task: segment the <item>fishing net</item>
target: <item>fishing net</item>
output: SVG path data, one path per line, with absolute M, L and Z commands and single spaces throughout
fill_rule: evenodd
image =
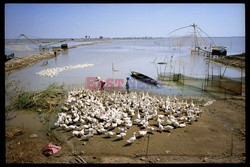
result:
M 9 46 L 5 46 L 5 48 L 15 51 L 33 51 L 33 49 L 26 45 L 7 45 Z

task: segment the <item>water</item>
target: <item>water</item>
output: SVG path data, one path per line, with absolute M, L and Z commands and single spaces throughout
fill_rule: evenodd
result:
M 68 46 L 69 47 L 80 44 L 90 44 L 93 42 L 89 41 L 82 41 L 78 42 L 73 40 L 61 42 L 65 39 L 56 39 L 52 41 L 50 40 L 46 40 L 51 43 L 43 43 L 44 40 L 38 39 L 39 40 L 32 39 L 33 42 L 30 41 L 26 39 L 22 39 L 16 40 L 8 39 L 6 40 L 5 41 L 5 52 L 7 53 L 11 52 L 15 54 L 16 57 L 23 57 L 34 54 L 40 54 L 39 47 L 40 44 L 42 46 L 40 47 L 48 48 L 51 52 L 53 46 L 54 47 L 60 47 L 61 45 L 66 43 Z
M 157 80 L 157 72 L 164 72 L 165 66 L 157 64 L 156 62 L 167 61 L 166 72 L 179 73 L 192 77 L 201 78 L 205 78 L 208 72 L 211 74 L 213 69 L 213 74 L 219 75 L 220 71 L 224 73 L 225 66 L 215 63 L 208 63 L 204 56 L 198 55 L 190 55 L 190 50 L 188 45 L 186 44 L 182 46 L 181 50 L 175 49 L 171 47 L 172 41 L 165 38 L 158 38 L 160 39 L 127 40 L 109 40 L 104 43 L 100 43 L 93 45 L 81 46 L 62 53 L 56 58 L 48 59 L 48 66 L 42 66 L 43 61 L 40 62 L 31 67 L 23 69 L 17 72 L 13 73 L 6 77 L 6 83 L 13 80 L 20 81 L 22 87 L 29 91 L 41 90 L 47 87 L 49 83 L 55 82 L 59 84 L 74 85 L 86 85 L 86 78 L 99 76 L 103 79 L 106 80 L 110 78 L 127 80 L 125 78 L 130 76 L 130 69 L 140 72 Z M 228 54 L 235 54 L 245 52 L 245 38 L 241 37 L 234 37 L 230 38 L 213 38 L 216 45 L 222 45 L 227 47 Z M 160 89 L 156 89 L 155 87 L 151 87 L 149 90 L 157 93 L 175 95 L 173 94 L 184 95 L 202 95 L 202 91 L 188 88 L 184 89 L 177 86 L 164 86 Z M 35 73 L 48 68 L 61 67 L 71 65 L 84 64 L 94 64 L 94 66 L 87 68 L 63 71 L 53 78 L 40 76 Z M 15 50 L 15 55 L 19 55 L 24 56 L 28 53 L 38 52 L 34 44 L 26 43 L 22 44 L 27 46 L 26 51 Z M 225 72 L 224 76 L 236 78 L 241 76 L 241 71 L 237 69 L 228 67 Z M 8 41 L 5 45 L 6 49 L 10 48 L 14 41 Z M 67 44 L 70 46 L 81 43 L 72 41 Z M 112 72 L 112 63 L 114 64 L 114 68 L 119 70 L 119 72 Z M 28 52 L 28 48 L 32 48 Z M 155 64 L 151 63 L 155 60 Z M 122 84 L 124 87 L 125 83 Z

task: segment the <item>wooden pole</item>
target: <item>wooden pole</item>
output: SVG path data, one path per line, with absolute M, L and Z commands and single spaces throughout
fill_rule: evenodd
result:
M 149 133 L 148 135 L 147 147 L 146 152 L 146 157 L 148 157 L 148 153 L 149 141 Z
M 211 87 L 213 84 L 213 65 L 212 68 L 212 78 Z
M 185 70 L 184 65 L 183 67 L 183 84 L 184 86 L 184 82 Z
M 242 87 L 243 82 L 242 69 L 241 67 L 241 96 L 243 91 L 242 90 L 243 85 Z
M 209 79 L 209 65 L 210 63 L 208 61 L 208 81 Z
M 231 139 L 231 156 L 233 156 L 233 136 Z
M 212 68 L 212 80 L 213 78 L 213 66 Z
M 221 77 L 221 66 L 220 68 L 220 79 Z

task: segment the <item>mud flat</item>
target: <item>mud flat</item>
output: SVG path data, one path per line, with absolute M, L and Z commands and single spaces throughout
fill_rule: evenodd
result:
M 116 140 L 116 138 L 105 138 L 104 135 L 97 135 L 88 141 L 83 141 L 76 137 L 72 137 L 72 132 L 66 132 L 57 128 L 47 132 L 47 137 L 42 137 L 39 133 L 39 129 L 35 129 L 31 130 L 24 122 L 24 129 L 22 129 L 22 124 L 19 128 L 25 133 L 18 133 L 15 135 L 6 135 L 6 163 L 78 163 L 77 159 L 79 154 L 87 163 L 241 163 L 245 163 L 246 156 L 245 143 L 246 145 L 245 134 L 245 97 L 239 96 L 234 97 L 219 99 L 207 106 L 202 105 L 204 102 L 195 101 L 204 111 L 199 120 L 191 125 L 188 125 L 184 128 L 179 128 L 169 132 L 156 132 L 137 139 L 131 146 L 124 146 L 125 140 Z M 50 142 L 63 148 L 59 152 L 47 157 L 42 154 L 42 150 Z M 138 126 L 132 126 L 128 132 L 129 138 L 134 131 L 138 130 Z M 16 126 L 10 123 L 6 129 L 6 133 Z M 38 134 L 38 138 L 30 138 L 33 133 Z M 13 132 L 21 132 L 17 130 Z M 149 143 L 148 148 L 146 143 Z
M 213 60 L 212 61 L 226 65 L 228 65 L 232 67 L 243 68 L 245 68 L 245 54 L 243 53 L 244 54 L 231 55 L 215 58 L 209 58 L 209 60 Z

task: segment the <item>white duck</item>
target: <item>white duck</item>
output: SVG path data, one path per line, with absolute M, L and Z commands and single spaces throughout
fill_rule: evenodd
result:
M 106 137 L 111 137 L 115 135 L 115 133 L 111 131 L 110 131 L 106 133 Z
M 164 129 L 163 124 L 162 126 L 159 122 L 158 124 L 159 130 L 162 132 Z
M 179 124 L 180 129 L 181 128 L 183 128 L 187 125 L 184 123 L 183 123 Z
M 120 133 L 128 132 L 126 130 L 126 128 L 123 128 L 119 127 L 118 128 L 120 131 Z
M 79 132 L 81 131 L 73 131 L 72 134 L 74 136 L 79 136 Z
M 136 139 L 136 135 L 135 137 L 136 132 L 132 133 L 134 134 L 131 138 L 127 140 L 128 145 L 129 144 L 133 143 Z
M 123 132 L 121 133 L 117 135 L 115 135 L 119 138 L 125 138 L 123 137 L 127 135 L 125 134 L 127 133 Z
M 140 113 L 138 109 L 138 114 L 136 115 L 136 119 L 141 119 Z
M 179 124 L 176 120 L 172 122 L 172 125 L 177 128 L 178 126 L 179 128 Z
M 88 135 L 83 135 L 81 138 L 81 139 L 86 140 L 88 141 L 92 136 L 93 138 L 93 134 L 91 133 L 86 134 Z
M 174 129 L 174 127 L 170 125 L 166 125 L 168 126 L 164 126 L 165 131 L 166 130 L 170 130 Z
M 143 136 L 147 134 L 147 131 L 139 131 L 139 136 Z
M 155 129 L 155 128 L 151 126 L 149 126 L 148 125 L 147 130 L 151 132 L 156 130 Z
M 102 128 L 98 129 L 97 130 L 98 133 L 101 134 L 102 134 L 107 131 L 103 126 Z

